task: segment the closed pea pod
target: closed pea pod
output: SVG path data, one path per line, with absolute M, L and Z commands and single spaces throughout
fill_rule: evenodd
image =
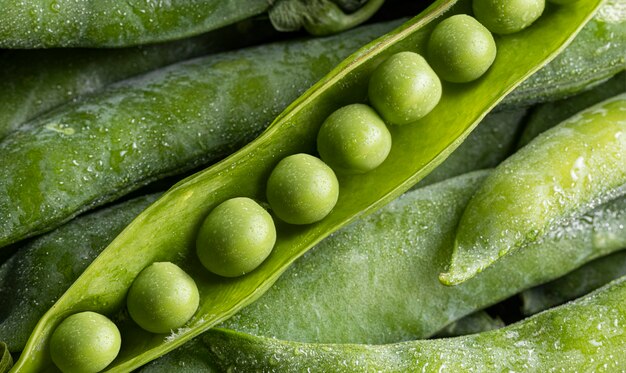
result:
M 548 227 L 558 225 L 573 215 L 588 211 L 600 202 L 614 197 L 625 192 L 621 189 L 626 183 L 626 121 L 623 116 L 626 109 L 626 95 L 622 94 L 583 111 L 540 135 L 528 145 L 500 165 L 470 202 L 459 225 L 449 271 L 439 276 L 443 282 L 450 285 L 462 282 L 474 276 L 499 258 L 542 236 Z
M 256 370 L 276 372 L 326 371 L 339 372 L 369 371 L 404 372 L 424 371 L 429 372 L 502 371 L 518 370 L 528 372 L 563 371 L 604 371 L 617 372 L 626 369 L 626 359 L 622 351 L 626 345 L 626 335 L 621 328 L 626 322 L 626 277 L 622 277 L 590 295 L 568 304 L 542 313 L 528 319 L 498 330 L 462 337 L 406 342 L 384 345 L 332 344 L 307 344 L 253 336 L 225 329 L 213 329 L 202 337 L 206 351 L 221 369 L 227 369 L 232 372 L 245 372 Z
M 0 61 L 0 139 L 30 120 L 60 105 L 78 100 L 82 96 L 102 91 L 107 85 L 161 67 L 190 58 L 230 49 L 236 46 L 240 47 L 266 39 L 274 33 L 266 23 L 247 21 L 192 38 L 149 46 L 114 49 L 73 49 L 15 50 L 7 51 Z
M 379 61 L 396 53 L 414 49 L 423 42 L 442 15 L 466 11 L 470 4 L 466 1 L 439 1 L 406 25 L 365 47 L 339 66 L 285 110 L 263 134 L 240 151 L 218 164 L 179 183 L 136 219 L 109 245 L 57 303 L 55 307 L 41 319 L 17 364 L 22 368 L 36 369 L 46 365 L 45 359 L 37 359 L 39 348 L 47 344 L 49 327 L 58 324 L 58 314 L 96 303 L 103 309 L 117 309 L 129 285 L 141 269 L 155 260 L 168 260 L 189 266 L 189 273 L 196 281 L 202 295 L 199 310 L 183 330 L 165 340 L 144 335 L 139 331 L 123 329 L 134 338 L 146 338 L 144 344 L 125 347 L 112 367 L 116 369 L 132 369 L 172 349 L 225 319 L 260 296 L 292 262 L 324 237 L 359 216 L 374 210 L 409 188 L 450 154 L 486 114 L 509 91 L 558 52 L 590 16 L 599 3 L 589 0 L 584 7 L 568 8 L 543 17 L 524 38 L 501 38 L 498 43 L 499 51 L 505 51 L 522 46 L 533 51 L 519 58 L 505 60 L 492 66 L 492 72 L 477 84 L 465 85 L 455 92 L 445 93 L 435 109 L 413 126 L 400 126 L 391 131 L 395 143 L 386 161 L 376 169 L 366 174 L 340 177 L 341 193 L 333 212 L 317 223 L 304 226 L 280 225 L 277 229 L 277 241 L 273 252 L 261 266 L 247 275 L 226 281 L 203 275 L 200 268 L 188 262 L 197 230 L 203 218 L 218 204 L 230 198 L 241 196 L 263 200 L 267 178 L 278 162 L 289 155 L 312 152 L 321 123 L 330 113 L 347 104 L 366 101 L 368 80 Z M 106 274 L 108 268 L 119 268 L 121 249 L 133 248 L 133 261 L 124 260 L 124 271 L 115 273 L 119 281 L 113 282 L 94 276 L 94 271 Z M 75 293 L 88 288 L 89 297 L 76 302 Z M 540 40 L 550 45 L 538 51 L 531 47 Z
M 40 0 L 21 2 L 17 0 L 0 0 L 0 7 L 0 48 L 104 47 L 119 47 L 159 42 L 184 38 L 220 28 L 248 18 L 254 17 L 273 9 L 273 3 L 265 0 L 247 0 L 225 1 L 217 0 L 150 2 L 132 0 L 124 2 L 112 0 L 87 0 L 79 1 L 57 0 L 51 2 Z M 353 27 L 368 19 L 382 4 L 382 0 L 371 0 L 351 14 L 346 14 L 330 0 L 321 0 L 308 7 L 284 7 L 271 13 L 270 18 L 279 29 L 286 19 L 306 18 L 305 24 L 311 32 L 319 34 L 331 34 Z M 323 11 L 313 12 L 315 5 L 321 5 Z

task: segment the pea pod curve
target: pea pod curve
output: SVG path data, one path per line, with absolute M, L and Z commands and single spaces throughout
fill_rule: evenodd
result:
M 559 225 L 573 215 L 586 212 L 602 201 L 615 197 L 626 192 L 626 120 L 626 94 L 621 94 L 585 110 L 540 135 L 528 145 L 501 164 L 474 196 L 468 206 L 458 227 L 454 250 L 449 270 L 440 275 L 440 280 L 447 285 L 458 284 L 476 275 L 501 257 L 542 236 L 550 226 Z
M 588 0 L 570 6 L 550 7 L 534 25 L 517 34 L 501 37 L 498 41 L 498 57 L 488 73 L 478 81 L 467 85 L 444 85 L 444 93 L 438 106 L 427 116 L 412 125 L 391 129 L 395 144 L 384 164 L 368 174 L 340 177 L 341 195 L 333 212 L 321 222 L 306 226 L 277 225 L 278 237 L 273 252 L 257 270 L 237 279 L 221 279 L 206 273 L 193 257 L 193 244 L 199 223 L 216 204 L 232 197 L 243 196 L 263 200 L 265 179 L 281 157 L 296 153 L 313 151 L 319 126 L 330 113 L 343 105 L 365 100 L 369 75 L 383 58 L 397 52 L 407 50 L 423 52 L 428 33 L 443 16 L 469 11 L 470 1 L 438 1 L 419 16 L 355 53 L 288 107 L 259 138 L 220 163 L 177 184 L 129 225 L 102 253 L 40 321 L 16 365 L 16 371 L 36 370 L 48 364 L 47 345 L 51 331 L 65 317 L 82 309 L 91 309 L 108 315 L 121 308 L 128 287 L 136 275 L 147 265 L 155 261 L 173 261 L 183 267 L 196 280 L 202 299 L 197 313 L 185 327 L 168 336 L 153 335 L 125 326 L 121 327 L 126 344 L 109 369 L 115 371 L 132 369 L 174 348 L 230 316 L 259 297 L 291 263 L 324 237 L 363 214 L 373 211 L 406 190 L 442 161 L 457 147 L 473 128 L 507 93 L 558 53 L 592 15 L 601 2 Z M 132 261 L 126 254 L 132 249 Z M 529 51 L 520 56 L 519 50 Z M 542 44 L 541 50 L 533 47 Z
M 622 329 L 626 319 L 626 276 L 587 296 L 563 306 L 545 312 L 504 328 L 489 332 L 463 337 L 409 342 L 378 346 L 370 345 L 308 344 L 256 337 L 233 331 L 221 329 L 210 330 L 203 338 L 207 346 L 206 350 L 221 369 L 231 372 L 245 372 L 255 370 L 273 372 L 330 371 L 334 372 L 375 371 L 395 372 L 424 371 L 436 372 L 509 371 L 539 372 L 552 371 L 597 371 L 616 372 L 626 369 L 626 358 L 623 352 L 626 347 L 626 335 Z

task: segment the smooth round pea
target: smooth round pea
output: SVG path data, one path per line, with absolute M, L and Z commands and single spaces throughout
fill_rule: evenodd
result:
M 545 5 L 545 0 L 473 0 L 473 9 L 475 17 L 488 29 L 492 32 L 498 34 L 511 34 L 522 30 L 530 25 L 542 15 Z
M 295 154 L 287 157 L 280 161 L 271 174 L 267 183 L 267 198 L 270 205 L 275 214 L 284 221 L 291 224 L 309 224 L 319 221 L 329 214 L 337 202 L 339 191 L 339 183 L 332 169 L 319 159 L 307 154 Z
M 229 199 L 215 207 L 206 218 L 201 227 L 196 242 L 196 250 L 201 263 L 210 271 L 221 276 L 228 277 L 240 276 L 253 270 L 261 264 L 271 252 L 276 240 L 276 230 L 271 215 L 254 200 L 243 197 Z
M 143 329 L 153 333 L 167 333 L 184 325 L 195 313 L 199 304 L 199 293 L 195 282 L 189 275 L 176 265 L 170 262 L 155 262 L 141 271 L 130 287 L 127 298 L 128 311 L 132 319 Z
M 115 359 L 119 352 L 121 344 L 121 335 L 116 325 L 106 317 L 97 313 L 88 311 L 72 315 L 63 320 L 53 333 L 50 340 L 50 351 L 52 360 L 62 372 L 79 372 L 83 373 L 92 372 L 98 372 L 104 369 Z
M 496 56 L 496 44 L 490 31 L 472 17 L 465 15 L 455 15 L 439 23 L 431 34 L 428 45 L 428 58 L 431 65 L 441 79 L 451 82 L 460 83 L 472 81 L 483 75 L 492 64 Z
M 317 137 L 317 147 L 323 161 L 329 165 L 335 171 L 348 174 L 368 172 L 379 166 L 386 158 L 391 150 L 392 138 L 384 122 L 372 108 L 363 104 L 352 104 L 339 109 L 332 113 L 323 123 Z
M 391 56 L 377 67 L 370 78 L 368 92 L 370 100 L 373 106 L 386 122 L 398 125 L 411 123 L 427 115 L 437 104 L 441 98 L 442 90 L 441 83 L 438 77 L 422 56 L 412 52 L 401 52 Z

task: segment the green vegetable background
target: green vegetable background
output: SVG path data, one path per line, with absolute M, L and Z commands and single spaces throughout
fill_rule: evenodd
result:
M 50 358 L 50 336 L 66 317 L 82 311 L 99 312 L 114 321 L 122 335 L 122 351 L 104 371 L 211 372 L 311 372 L 626 371 L 626 179 L 626 10 L 619 0 L 579 0 L 566 5 L 547 1 L 542 16 L 524 30 L 506 35 L 495 34 L 496 60 L 483 76 L 469 83 L 442 82 L 442 98 L 429 115 L 398 127 L 387 123 L 393 141 L 389 156 L 379 167 L 362 174 L 338 173 L 339 200 L 329 215 L 314 224 L 292 225 L 277 219 L 266 199 L 267 178 L 280 159 L 299 152 L 317 156 L 316 135 L 327 116 L 350 103 L 371 104 L 367 86 L 374 70 L 391 55 L 409 50 L 427 57 L 429 35 L 440 22 L 456 14 L 473 14 L 472 0 L 441 0 L 412 4 L 391 0 L 86 1 L 0 0 L 0 107 L 0 372 L 59 371 Z M 257 269 L 229 279 L 206 271 L 196 256 L 195 241 L 203 219 L 219 204 L 233 197 L 251 197 L 273 215 L 278 238 L 271 254 Z M 126 307 L 127 291 L 139 273 L 153 262 L 173 262 L 193 278 L 200 292 L 200 307 L 184 326 L 163 334 L 148 333 L 133 322 Z

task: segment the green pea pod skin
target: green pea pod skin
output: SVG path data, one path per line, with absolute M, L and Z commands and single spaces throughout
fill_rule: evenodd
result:
M 0 60 L 0 140 L 23 123 L 34 118 L 51 109 L 64 103 L 78 100 L 80 96 L 100 91 L 107 85 L 172 63 L 198 56 L 243 46 L 263 40 L 273 33 L 266 23 L 247 21 L 196 37 L 179 41 L 149 46 L 111 50 L 84 49 L 72 50 L 7 50 Z
M 41 316 L 67 289 L 70 285 L 127 224 L 156 199 L 156 194 L 132 200 L 79 218 L 46 235 L 34 239 L 21 247 L 16 254 L 0 267 L 0 299 L 8 300 L 0 310 L 0 341 L 5 341 L 10 351 L 17 352 L 22 350 L 32 330 Z
M 370 345 L 308 344 L 257 337 L 225 329 L 213 329 L 202 337 L 207 353 L 211 355 L 221 368 L 230 372 L 262 371 L 267 372 L 352 372 L 356 371 L 413 372 L 417 371 L 440 372 L 483 372 L 522 371 L 526 372 L 569 371 L 616 372 L 626 369 L 626 333 L 622 330 L 626 319 L 626 278 L 621 278 L 589 296 L 498 330 L 463 337 L 418 341 L 378 346 Z
M 526 315 L 531 315 L 561 304 L 586 294 L 602 286 L 615 279 L 626 275 L 626 251 L 621 251 L 595 260 L 576 270 L 562 277 L 551 282 L 525 291 L 520 294 L 523 303 L 522 312 Z
M 0 143 L 0 241 L 0 247 L 51 229 L 84 211 L 115 199 L 152 181 L 188 170 L 224 157 L 254 138 L 292 100 L 352 51 L 390 29 L 392 25 L 386 24 L 352 32 L 344 37 L 334 37 L 303 42 L 275 44 L 201 58 L 173 65 L 163 69 L 109 86 L 104 92 L 64 106 L 23 125 Z
M 9 352 L 7 345 L 4 343 L 0 342 L 0 373 L 4 373 L 9 371 L 8 370 L 13 366 L 13 360 L 11 355 Z
M 444 160 L 462 141 L 483 117 L 511 90 L 556 55 L 592 16 L 601 1 L 590 0 L 579 2 L 574 6 L 554 8 L 544 13 L 540 20 L 522 32 L 498 39 L 498 56 L 488 73 L 478 81 L 467 85 L 446 85 L 440 103 L 430 114 L 414 124 L 391 129 L 394 142 L 390 155 L 381 166 L 368 174 L 340 176 L 340 198 L 333 211 L 323 221 L 305 226 L 277 225 L 278 238 L 272 253 L 264 263 L 246 276 L 232 279 L 217 278 L 204 271 L 195 259 L 193 244 L 199 223 L 218 204 L 229 198 L 243 196 L 263 201 L 267 177 L 278 161 L 287 155 L 313 151 L 318 130 L 325 118 L 340 106 L 365 100 L 369 75 L 382 59 L 400 51 L 411 50 L 423 52 L 428 34 L 444 15 L 469 11 L 470 1 L 441 0 L 433 4 L 422 14 L 353 54 L 286 109 L 260 137 L 222 162 L 179 183 L 141 214 L 113 241 L 39 322 L 16 365 L 17 371 L 38 370 L 49 364 L 47 353 L 50 333 L 63 318 L 82 309 L 89 309 L 110 315 L 121 309 L 127 289 L 141 269 L 155 261 L 174 261 L 192 276 L 200 289 L 201 299 L 198 311 L 185 327 L 168 336 L 149 334 L 126 325 L 119 325 L 126 344 L 109 369 L 113 371 L 131 370 L 173 349 L 232 315 L 261 296 L 290 264 L 324 237 L 362 215 L 375 210 L 408 189 Z M 529 51 L 520 55 L 519 50 Z
M 578 112 L 583 108 L 588 107 L 617 95 L 626 91 L 626 72 L 621 72 L 608 81 L 578 95 L 562 100 L 542 104 L 532 109 L 523 132 L 519 141 L 518 147 L 520 148 L 526 145 L 539 134 L 567 119 Z
M 595 15 L 593 22 L 588 23 L 569 47 L 547 66 L 538 72 L 530 79 L 521 84 L 518 90 L 514 91 L 507 97 L 506 104 L 515 106 L 527 105 L 569 97 L 595 84 L 599 84 L 625 69 L 626 65 L 626 13 L 623 9 L 623 0 L 606 0 Z
M 38 0 L 27 1 L 13 0 L 0 0 L 0 48 L 41 48 L 64 47 L 119 47 L 173 40 L 210 31 L 265 12 L 270 6 L 267 0 L 239 0 L 235 1 L 205 0 L 192 2 L 179 0 L 158 3 L 133 0 L 120 2 L 115 0 L 87 0 L 83 1 L 61 0 L 48 1 Z
M 459 225 L 449 271 L 440 275 L 440 280 L 447 285 L 459 284 L 473 277 L 504 255 L 540 238 L 549 227 L 559 225 L 573 215 L 588 211 L 600 202 L 624 193 L 623 187 L 626 183 L 626 94 L 622 94 L 585 110 L 550 130 L 545 132 L 501 164 L 474 196 L 468 206 Z

